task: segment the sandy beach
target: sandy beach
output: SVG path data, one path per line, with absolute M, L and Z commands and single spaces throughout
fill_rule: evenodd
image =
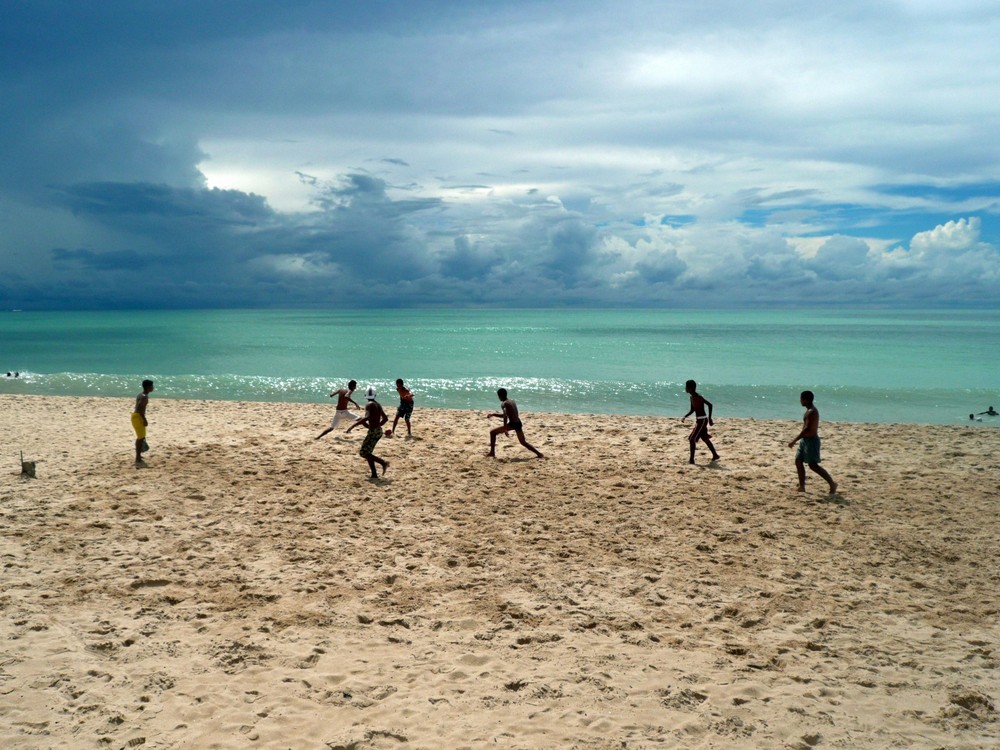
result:
M 712 434 L 722 460 L 687 465 L 687 424 L 678 419 L 538 414 L 521 404 L 527 438 L 548 457 L 538 461 L 512 438 L 499 440 L 497 460 L 486 459 L 489 402 L 478 412 L 421 409 L 418 396 L 413 439 L 385 438 L 375 451 L 392 463 L 384 478 L 373 482 L 358 452 L 363 430 L 313 440 L 332 417 L 332 405 L 174 401 L 150 401 L 148 467 L 133 467 L 130 399 L 0 396 L 0 746 L 6 748 L 313 748 L 324 750 L 411 748 L 993 748 L 1000 740 L 1000 428 L 822 423 L 824 465 L 841 485 L 835 496 L 811 473 L 806 493 L 797 493 L 792 449 L 801 410 L 791 403 L 787 422 L 719 419 Z M 19 452 L 38 466 L 34 480 L 19 476 Z

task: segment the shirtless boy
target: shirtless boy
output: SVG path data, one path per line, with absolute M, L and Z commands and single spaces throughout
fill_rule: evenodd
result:
M 496 437 L 500 434 L 506 434 L 511 430 L 515 431 L 521 445 L 536 454 L 537 458 L 544 458 L 543 454 L 526 441 L 523 431 L 523 427 L 516 404 L 513 400 L 508 398 L 506 389 L 501 388 L 496 392 L 501 402 L 501 413 L 489 413 L 486 418 L 503 418 L 503 425 L 490 430 L 490 449 L 486 456 L 495 458 L 495 451 Z
M 805 464 L 814 472 L 826 480 L 829 486 L 829 495 L 835 495 L 838 486 L 827 471 L 820 466 L 820 439 L 818 433 L 819 413 L 814 404 L 814 394 L 808 390 L 802 392 L 800 396 L 800 404 L 806 408 L 801 432 L 788 444 L 789 448 L 794 447 L 795 443 L 800 442 L 795 461 L 798 477 L 798 491 L 804 492 L 806 483 Z
M 350 380 L 347 387 L 334 391 L 329 394 L 331 398 L 336 396 L 338 400 L 335 414 L 329 427 L 318 435 L 315 439 L 318 440 L 336 428 L 338 424 L 344 421 L 355 420 L 359 419 L 358 415 L 348 410 L 348 404 L 352 404 L 358 408 L 362 408 L 350 397 L 358 385 L 355 380 Z
M 142 453 L 149 448 L 146 444 L 146 430 L 148 423 L 146 416 L 146 410 L 148 403 L 148 396 L 154 389 L 154 384 L 152 380 L 142 380 L 142 391 L 136 398 L 134 409 L 130 420 L 136 435 L 135 446 L 135 463 L 138 467 L 143 465 Z
M 690 449 L 689 463 L 694 465 L 697 440 L 703 440 L 712 453 L 712 461 L 717 461 L 720 457 L 710 439 L 708 427 L 714 424 L 712 417 L 713 404 L 697 393 L 696 381 L 689 379 L 686 383 L 686 391 L 690 396 L 690 409 L 682 418 L 683 422 L 692 412 L 695 416 L 695 424 L 689 435 Z
M 368 432 L 358 453 L 368 462 L 371 474 L 371 479 L 378 479 L 375 464 L 381 465 L 383 477 L 390 463 L 373 454 L 373 450 L 383 434 L 382 426 L 388 422 L 388 417 L 383 408 L 376 400 L 376 392 L 374 388 L 368 387 L 366 394 L 367 403 L 365 409 L 365 416 L 360 418 L 347 429 L 348 434 L 355 426 L 362 425 L 368 428 Z

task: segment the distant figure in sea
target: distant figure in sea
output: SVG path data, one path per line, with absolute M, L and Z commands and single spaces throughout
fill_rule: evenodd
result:
M 976 421 L 980 422 L 983 420 L 977 418 L 975 414 L 970 413 L 969 416 L 969 420 L 972 421 Z
M 501 404 L 501 413 L 489 413 L 486 418 L 499 418 L 503 419 L 503 425 L 490 430 L 490 449 L 486 456 L 495 458 L 495 447 L 497 435 L 506 434 L 511 430 L 515 431 L 520 444 L 535 454 L 539 458 L 544 458 L 543 454 L 526 441 L 523 431 L 523 425 L 515 402 L 509 398 L 506 389 L 501 388 L 496 392 Z
M 388 417 L 383 408 L 376 399 L 376 390 L 372 387 L 368 387 L 366 394 L 365 416 L 361 417 L 347 429 L 348 434 L 355 426 L 362 425 L 368 428 L 368 432 L 358 453 L 368 462 L 371 473 L 371 479 L 378 479 L 375 464 L 381 465 L 383 477 L 390 463 L 377 456 L 373 452 L 376 445 L 383 435 L 382 426 L 388 422 Z
M 1000 415 L 1000 412 L 997 412 L 992 405 L 989 406 L 987 411 L 981 412 L 978 414 L 981 415 L 996 416 Z
M 802 392 L 800 396 L 800 404 L 806 408 L 803 421 L 803 428 L 795 438 L 788 443 L 789 448 L 793 447 L 798 441 L 799 445 L 795 460 L 798 477 L 798 491 L 804 492 L 806 482 L 805 467 L 806 463 L 811 470 L 827 481 L 830 495 L 835 494 L 838 486 L 828 472 L 819 465 L 821 460 L 820 449 L 820 439 L 818 433 L 819 413 L 814 404 L 814 394 L 808 390 Z
M 335 413 L 332 419 L 330 426 L 318 435 L 315 439 L 318 440 L 336 428 L 339 423 L 346 421 L 353 421 L 359 419 L 359 415 L 352 412 L 348 409 L 348 405 L 351 404 L 358 408 L 362 408 L 350 397 L 358 385 L 355 380 L 350 380 L 346 388 L 342 388 L 332 392 L 328 395 L 332 398 L 336 396 L 338 400 Z
M 146 441 L 148 422 L 146 415 L 149 394 L 154 390 L 153 380 L 142 380 L 142 392 L 137 395 L 133 412 L 131 416 L 131 423 L 136 436 L 135 445 L 135 466 L 141 466 L 145 463 L 141 455 L 149 449 Z
M 403 418 L 406 425 L 408 438 L 412 435 L 411 430 L 411 418 L 414 406 L 414 398 L 411 390 L 405 387 L 403 379 L 397 379 L 395 382 L 400 399 L 390 433 L 394 435 L 399 419 Z
M 714 424 L 712 417 L 713 404 L 697 393 L 697 385 L 695 380 L 687 380 L 685 389 L 690 396 L 690 409 L 682 418 L 682 423 L 692 412 L 695 416 L 695 424 L 689 435 L 690 449 L 689 463 L 694 465 L 697 441 L 702 440 L 712 452 L 712 461 L 717 461 L 720 457 L 711 440 L 711 436 L 708 431 L 708 427 Z

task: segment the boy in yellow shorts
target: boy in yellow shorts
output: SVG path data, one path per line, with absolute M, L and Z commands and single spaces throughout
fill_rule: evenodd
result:
M 154 390 L 153 380 L 142 380 L 142 392 L 136 398 L 134 410 L 131 416 L 131 423 L 136 434 L 135 447 L 135 463 L 138 467 L 143 465 L 142 453 L 149 448 L 145 440 L 148 423 L 146 416 L 146 410 L 148 403 L 148 394 Z

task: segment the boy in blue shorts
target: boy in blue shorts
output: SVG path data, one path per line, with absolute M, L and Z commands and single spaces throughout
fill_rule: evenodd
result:
M 814 404 L 814 394 L 808 390 L 802 392 L 800 396 L 800 404 L 806 408 L 803 427 L 798 436 L 788 443 L 789 448 L 793 447 L 798 441 L 799 445 L 795 460 L 798 477 L 798 492 L 804 492 L 806 480 L 805 465 L 828 482 L 830 495 L 836 494 L 837 484 L 830 475 L 819 465 L 821 460 L 820 451 L 820 439 L 818 434 L 819 414 Z
M 392 427 L 390 433 L 395 434 L 397 424 L 400 418 L 404 419 L 406 425 L 408 438 L 412 436 L 410 419 L 413 411 L 414 403 L 414 398 L 412 393 L 409 389 L 405 387 L 403 379 L 398 379 L 395 381 L 397 391 L 400 398 L 400 402 L 396 412 Z

